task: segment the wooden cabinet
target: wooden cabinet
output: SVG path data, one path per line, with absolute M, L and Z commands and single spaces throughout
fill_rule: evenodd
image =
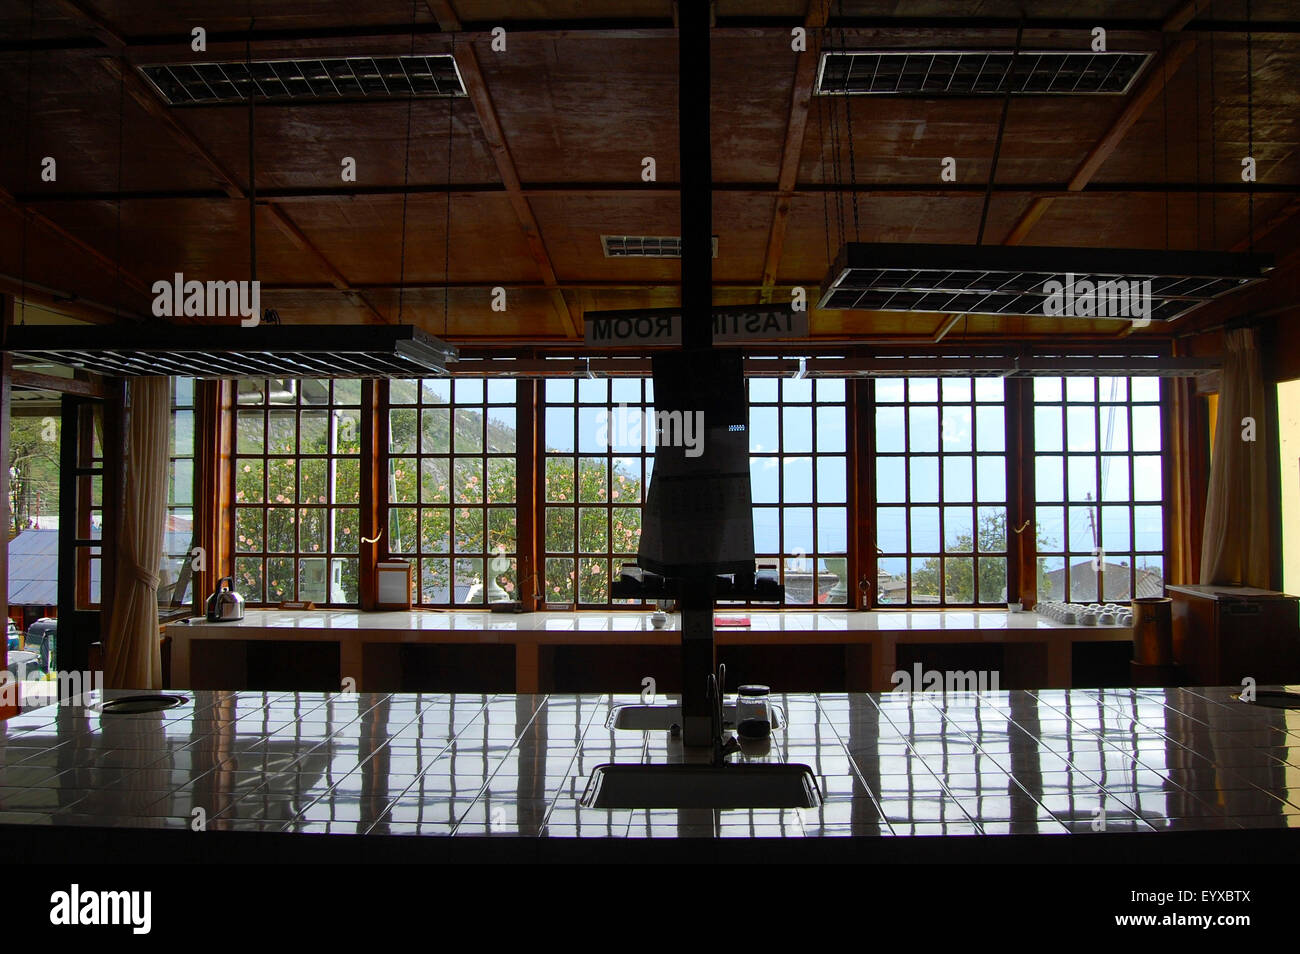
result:
M 1173 648 L 1175 661 L 1186 669 L 1188 683 L 1197 686 L 1240 685 L 1245 677 L 1252 677 L 1260 686 L 1300 682 L 1300 602 L 1296 597 L 1256 588 L 1218 585 L 1167 586 L 1167 595 L 1172 598 Z

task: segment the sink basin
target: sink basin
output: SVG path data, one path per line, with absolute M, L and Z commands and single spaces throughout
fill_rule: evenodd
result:
M 716 765 L 682 764 L 606 764 L 594 768 L 581 800 L 581 805 L 592 808 L 619 809 L 667 808 L 672 809 L 799 808 L 813 808 L 821 804 L 820 792 L 810 767 L 795 763 L 745 763 Z
M 629 705 L 616 707 L 611 714 L 607 722 L 607 727 L 616 729 L 639 730 L 667 730 L 675 723 L 680 725 L 682 720 L 680 705 L 655 706 L 651 705 Z M 724 728 L 734 728 L 736 707 L 734 703 L 723 707 Z M 774 730 L 784 727 L 784 713 L 780 707 L 772 705 L 772 722 Z

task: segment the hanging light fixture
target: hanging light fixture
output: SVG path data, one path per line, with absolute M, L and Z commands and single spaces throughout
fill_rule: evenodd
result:
M 818 305 L 820 309 L 1094 318 L 1148 318 L 1153 321 L 1171 321 L 1209 301 L 1259 281 L 1272 268 L 1272 255 L 1199 251 L 1050 247 L 845 243 L 826 277 Z
M 818 309 L 1026 316 L 1170 322 L 1214 299 L 1261 280 L 1274 264 L 1271 256 L 1222 252 L 1064 247 L 985 246 L 983 242 L 1010 101 L 1014 93 L 1057 92 L 1055 79 L 1041 90 L 1032 84 L 1044 53 L 1022 51 L 1023 17 L 1011 52 L 1002 54 L 984 93 L 1003 96 L 1003 103 L 975 244 L 889 244 L 846 241 L 842 212 L 838 216 L 840 248 L 821 286 Z M 950 91 L 953 78 L 969 73 L 956 52 L 942 69 L 939 53 L 906 51 L 861 53 L 842 49 L 823 54 L 818 94 L 842 94 L 848 103 L 856 93 L 933 93 L 935 83 Z M 838 142 L 832 107 L 831 147 L 837 200 L 842 195 Z M 857 202 L 851 111 L 847 112 L 849 147 L 848 187 Z M 872 66 L 869 83 L 855 85 L 853 62 L 864 57 Z M 1147 61 L 1149 53 L 1126 62 L 1132 74 L 1121 85 L 1126 89 Z M 877 82 L 880 64 L 892 56 L 894 76 Z M 1086 56 L 1076 64 L 1085 78 L 1094 67 Z M 1096 92 L 1117 92 L 1102 82 Z M 829 252 L 831 224 L 828 212 L 826 226 Z M 1065 58 L 1052 75 L 1065 73 Z M 854 208 L 855 237 L 859 219 Z

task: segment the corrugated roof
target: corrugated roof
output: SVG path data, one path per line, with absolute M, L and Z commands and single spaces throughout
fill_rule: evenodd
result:
M 58 529 L 29 529 L 21 532 L 10 541 L 8 547 L 9 574 L 8 591 L 8 604 L 16 606 L 57 606 L 58 552 Z M 169 523 L 165 545 L 168 553 L 187 553 L 191 537 L 189 521 L 171 519 Z
M 33 529 L 23 531 L 9 541 L 8 550 L 9 577 L 8 590 L 9 605 L 28 606 L 52 606 L 57 604 L 57 577 L 58 533 L 57 529 Z

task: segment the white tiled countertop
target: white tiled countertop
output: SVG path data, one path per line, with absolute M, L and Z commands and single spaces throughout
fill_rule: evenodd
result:
M 792 694 L 773 697 L 786 713 L 789 727 L 775 732 L 766 752 L 749 751 L 730 758 L 804 763 L 813 770 L 825 800 L 814 809 L 706 811 L 588 809 L 578 804 L 587 780 L 600 763 L 680 760 L 666 731 L 612 730 L 605 725 L 615 705 L 639 703 L 634 695 L 575 695 L 196 692 L 180 707 L 153 714 L 105 715 L 93 706 L 49 706 L 0 722 L 0 826 L 103 827 L 192 830 L 200 813 L 207 830 L 368 835 L 624 838 L 767 836 L 889 837 L 1024 834 L 1119 833 L 1290 828 L 1300 819 L 1300 711 L 1247 705 L 1231 699 L 1229 688 L 1011 691 L 949 694 Z
M 525 692 L 551 689 L 540 681 L 542 647 L 549 645 L 674 645 L 680 642 L 680 615 L 670 613 L 664 629 L 654 630 L 646 610 L 504 614 L 481 611 L 410 611 L 366 613 L 353 609 L 307 610 L 254 609 L 239 621 L 213 622 L 200 618 L 169 626 L 172 684 L 206 683 L 207 675 L 192 668 L 192 647 L 207 640 L 236 644 L 260 640 L 334 642 L 340 646 L 340 675 L 352 676 L 361 691 L 397 688 L 392 672 L 367 654 L 367 646 L 402 644 L 514 644 L 516 656 L 516 678 L 512 688 Z M 872 674 L 846 684 L 855 688 L 887 689 L 896 666 L 895 646 L 907 643 L 1037 644 L 1047 646 L 1047 666 L 1032 681 L 1039 685 L 1070 686 L 1073 643 L 1132 640 L 1130 627 L 1066 625 L 1032 613 L 1010 613 L 1005 610 L 813 611 L 756 611 L 719 607 L 716 617 L 748 617 L 749 626 L 715 626 L 718 646 L 839 644 L 872 646 Z
M 296 611 L 272 609 L 248 610 L 243 620 L 213 623 L 199 617 L 183 623 L 169 625 L 169 630 L 205 636 L 258 629 L 317 630 L 352 632 L 414 631 L 527 632 L 653 632 L 649 611 L 549 612 L 506 614 L 483 611 L 457 612 L 424 611 L 364 612 L 349 609 Z M 1129 632 L 1129 627 L 1066 625 L 1029 612 L 1011 614 L 1004 610 L 895 610 L 815 612 L 757 611 L 719 607 L 715 615 L 719 618 L 745 616 L 751 621 L 747 627 L 719 626 L 720 634 L 750 631 L 767 633 L 823 631 L 842 632 L 954 631 L 987 630 L 1016 631 L 1071 630 Z M 680 628 L 680 614 L 669 614 L 663 632 L 677 632 Z

